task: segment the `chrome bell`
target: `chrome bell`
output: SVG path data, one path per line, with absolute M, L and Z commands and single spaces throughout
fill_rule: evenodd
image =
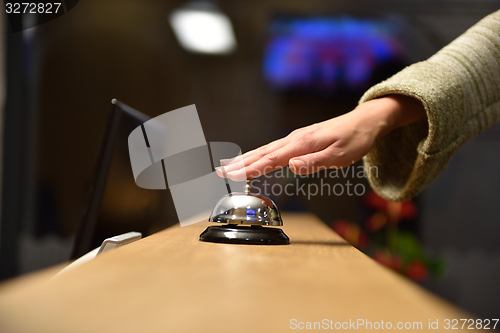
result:
M 250 244 L 284 245 L 289 243 L 289 239 L 285 233 L 279 228 L 268 228 L 263 226 L 282 226 L 283 224 L 280 213 L 274 202 L 266 196 L 258 194 L 251 193 L 252 188 L 248 180 L 244 192 L 237 192 L 228 194 L 221 198 L 214 208 L 209 220 L 210 222 L 227 223 L 223 226 L 209 226 L 200 236 L 200 241 L 223 243 Z

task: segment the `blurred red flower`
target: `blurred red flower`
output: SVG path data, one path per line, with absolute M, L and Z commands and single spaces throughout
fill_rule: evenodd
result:
M 368 207 L 371 208 L 375 210 L 384 211 L 386 210 L 388 201 L 385 199 L 376 194 L 374 191 L 371 191 L 366 194 L 365 198 L 365 202 Z
M 332 228 L 342 237 L 352 245 L 358 248 L 363 249 L 369 245 L 369 238 L 365 232 L 357 225 L 353 224 L 346 220 L 342 219 L 337 219 L 332 224 Z
M 388 220 L 388 219 L 387 215 L 383 212 L 378 211 L 375 213 L 370 217 L 366 220 L 365 225 L 366 229 L 370 232 L 374 232 L 378 230 L 379 230 L 385 226 Z
M 420 260 L 413 260 L 415 261 L 410 262 L 405 269 L 405 275 L 416 281 L 421 282 L 425 280 L 428 274 L 428 270 L 424 262 Z
M 386 222 L 396 223 L 404 219 L 411 220 L 416 218 L 417 214 L 417 206 L 413 201 L 409 200 L 401 202 L 393 202 L 385 199 L 376 194 L 375 192 L 371 191 L 365 197 L 365 202 L 368 207 L 374 210 L 385 213 L 388 219 Z M 381 222 L 379 221 L 370 222 L 375 224 L 373 226 L 379 225 L 375 222 Z
M 378 251 L 373 255 L 373 259 L 382 265 L 398 272 L 401 270 L 402 266 L 402 260 L 400 256 L 396 254 L 392 254 L 386 251 Z

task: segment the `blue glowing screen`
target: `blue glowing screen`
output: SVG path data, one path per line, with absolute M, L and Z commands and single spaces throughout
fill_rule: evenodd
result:
M 270 26 L 270 37 L 264 51 L 263 66 L 263 74 L 265 79 L 272 87 L 283 90 L 323 90 L 334 91 L 339 89 L 346 90 L 358 90 L 367 88 L 373 73 L 379 66 L 392 62 L 397 62 L 404 58 L 404 49 L 401 42 L 398 38 L 398 27 L 388 21 L 373 19 L 366 19 L 350 17 L 318 17 L 314 18 L 287 18 L 275 19 Z

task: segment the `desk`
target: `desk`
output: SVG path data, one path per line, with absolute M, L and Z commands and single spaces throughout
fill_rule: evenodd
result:
M 292 318 L 298 323 L 332 321 L 331 325 L 360 319 L 373 323 L 423 322 L 423 331 L 427 331 L 429 321 L 439 321 L 440 332 L 446 319 L 471 317 L 405 279 L 381 266 L 351 246 L 311 214 L 283 214 L 284 230 L 291 239 L 291 244 L 282 246 L 231 245 L 199 242 L 198 237 L 208 223 L 203 222 L 183 228 L 176 226 L 105 254 L 82 266 L 50 280 L 61 266 L 3 283 L 0 287 L 0 331 L 4 333 L 15 332 L 57 333 L 82 332 L 145 332 L 290 332 Z M 366 326 L 360 326 L 362 332 Z

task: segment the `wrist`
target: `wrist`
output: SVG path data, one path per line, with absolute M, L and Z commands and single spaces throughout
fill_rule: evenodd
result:
M 368 124 L 373 128 L 375 139 L 378 139 L 396 128 L 401 127 L 426 118 L 426 112 L 422 103 L 415 98 L 403 95 L 388 95 L 383 97 L 371 100 L 360 105 L 355 109 L 365 121 Z

